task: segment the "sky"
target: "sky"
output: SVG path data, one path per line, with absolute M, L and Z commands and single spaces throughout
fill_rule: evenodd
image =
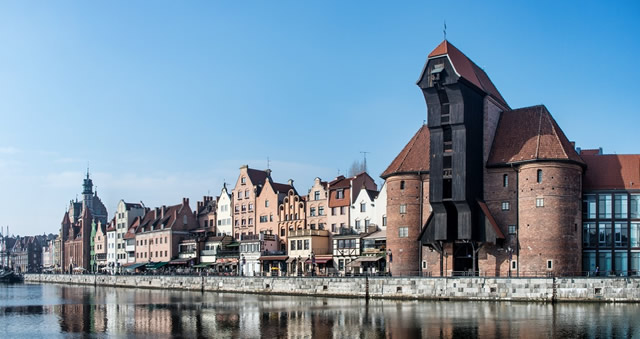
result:
M 367 154 L 368 172 L 377 179 L 426 119 L 427 109 L 421 92 L 415 84 L 430 51 L 443 40 L 443 25 L 446 21 L 448 40 L 484 69 L 512 108 L 545 104 L 570 140 L 583 148 L 603 148 L 606 153 L 640 153 L 637 132 L 640 121 L 637 107 L 640 41 L 640 2 L 569 1 L 449 1 L 445 2 L 333 1 L 122 1 L 97 2 L 67 1 L 2 1 L 0 9 L 0 225 L 19 235 L 57 233 L 70 200 L 80 196 L 87 167 L 111 218 L 119 200 L 142 202 L 149 207 L 177 204 L 189 196 L 192 209 L 203 195 L 219 195 L 224 182 L 234 185 L 242 164 L 259 169 L 272 168 L 274 181 L 285 182 L 291 178 L 299 193 L 306 194 L 317 176 L 327 181 L 346 173 L 352 163 Z

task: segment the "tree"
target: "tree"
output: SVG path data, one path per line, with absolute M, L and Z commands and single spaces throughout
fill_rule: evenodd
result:
M 348 173 L 347 172 L 348 177 L 352 177 L 358 174 L 366 171 L 366 167 L 364 163 L 360 161 L 356 160 L 355 159 L 349 168 Z

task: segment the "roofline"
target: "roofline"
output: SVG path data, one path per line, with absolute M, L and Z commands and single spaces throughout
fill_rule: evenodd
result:
M 555 162 L 575 164 L 580 166 L 584 169 L 588 168 L 587 167 L 586 163 L 582 163 L 574 160 L 568 159 L 534 159 L 530 160 L 527 160 L 511 162 L 496 163 L 492 164 L 487 164 L 485 168 L 491 168 L 510 167 L 514 165 L 523 165 L 536 162 Z
M 402 172 L 394 172 L 384 176 L 381 175 L 380 178 L 385 179 L 385 180 L 390 177 L 398 175 L 411 174 L 419 174 L 417 175 L 424 174 L 430 174 L 430 171 L 404 171 Z

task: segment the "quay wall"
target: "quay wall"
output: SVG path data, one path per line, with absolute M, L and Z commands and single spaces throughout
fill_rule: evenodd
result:
M 470 277 L 442 277 L 435 278 L 405 277 L 256 277 L 190 276 L 133 275 L 69 275 L 47 274 L 27 274 L 23 277 L 26 282 L 73 284 L 135 288 L 177 289 L 219 292 L 341 297 L 433 300 L 472 300 L 561 302 L 565 301 L 616 302 L 640 302 L 640 279 L 618 277 L 612 278 L 496 278 Z

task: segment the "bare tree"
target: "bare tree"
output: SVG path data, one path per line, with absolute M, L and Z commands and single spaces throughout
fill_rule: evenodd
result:
M 356 160 L 355 159 L 349 168 L 347 175 L 350 177 L 352 177 L 358 174 L 366 171 L 366 167 L 364 163 L 360 161 Z

